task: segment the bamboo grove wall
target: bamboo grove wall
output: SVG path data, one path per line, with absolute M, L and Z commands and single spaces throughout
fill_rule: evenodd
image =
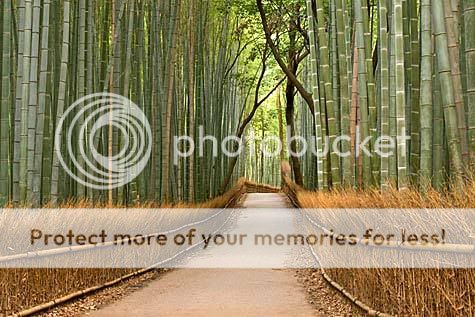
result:
M 228 158 L 222 156 L 212 157 L 209 143 L 205 145 L 204 156 L 181 160 L 178 166 L 172 164 L 171 137 L 175 135 L 198 135 L 198 126 L 203 126 L 205 133 L 221 138 L 235 132 L 244 106 L 248 83 L 242 83 L 238 77 L 239 67 L 239 41 L 235 32 L 236 17 L 228 1 L 207 1 L 173 0 L 169 1 L 129 0 L 96 1 L 92 0 L 6 0 L 1 2 L 0 23 L 2 35 L 0 137 L 0 203 L 37 205 L 50 202 L 57 203 L 67 199 L 103 201 L 121 204 L 152 200 L 168 201 L 203 200 L 216 195 L 223 175 L 227 168 Z M 128 186 L 110 192 L 89 189 L 72 180 L 61 168 L 53 149 L 54 132 L 59 120 L 74 101 L 89 94 L 103 91 L 112 92 L 129 98 L 141 108 L 152 127 L 153 139 L 151 159 L 144 172 Z M 108 131 L 103 132 L 98 148 L 101 153 L 107 153 L 110 145 L 116 152 L 122 142 L 114 129 L 110 136 Z
M 314 126 L 319 138 L 329 137 L 330 141 L 342 135 L 351 135 L 351 142 L 342 142 L 341 152 L 351 151 L 351 155 L 343 158 L 337 157 L 331 146 L 329 155 L 320 158 L 308 157 L 304 159 L 307 186 L 313 188 L 326 188 L 344 186 L 366 188 L 373 187 L 386 188 L 392 184 L 403 190 L 411 185 L 424 189 L 431 186 L 440 189 L 450 183 L 460 186 L 472 170 L 474 159 L 474 106 L 474 10 L 475 2 L 471 0 L 436 1 L 432 0 L 409 1 L 403 0 L 356 1 L 334 0 L 306 0 L 311 57 L 306 66 L 309 78 L 305 80 L 306 85 L 313 93 L 315 112 L 311 112 L 307 104 L 302 104 L 303 120 L 302 133 Z M 410 140 L 397 142 L 394 155 L 382 157 L 375 154 L 375 140 L 382 135 L 394 138 L 410 136 Z M 369 145 L 372 157 L 358 152 L 355 146 L 357 132 L 362 140 L 371 135 L 372 139 Z M 316 150 L 323 150 L 322 142 Z

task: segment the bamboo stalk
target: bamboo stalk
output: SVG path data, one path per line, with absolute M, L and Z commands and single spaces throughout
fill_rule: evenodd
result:
M 393 18 L 395 45 L 394 44 L 395 56 L 395 90 L 396 113 L 397 145 L 397 164 L 398 188 L 401 190 L 407 189 L 408 184 L 407 177 L 407 154 L 406 131 L 406 127 L 405 123 L 406 117 L 405 75 L 404 52 L 403 23 L 403 9 L 401 0 L 393 0 L 394 10 Z
M 432 4 L 432 12 L 433 16 L 436 50 L 438 69 L 441 86 L 441 95 L 444 111 L 445 124 L 447 132 L 447 139 L 451 162 L 454 184 L 459 189 L 463 189 L 463 165 L 462 154 L 460 146 L 460 133 L 458 127 L 457 116 L 457 112 L 455 103 L 454 90 L 451 78 L 451 69 L 448 44 L 446 29 L 444 21 L 444 10 L 443 3 L 435 0 Z
M 11 120 L 10 106 L 12 99 L 11 93 L 12 87 L 12 79 L 11 75 L 12 69 L 12 18 L 12 0 L 3 0 L 2 21 L 2 61 L 1 68 L 2 72 L 1 87 L 0 123 L 0 166 L 3 166 L 0 170 L 0 206 L 5 205 L 10 199 L 11 192 L 10 187 L 11 183 L 10 178 L 11 174 L 10 169 L 11 163 L 10 154 L 10 118 Z
M 59 80 L 58 95 L 58 101 L 56 113 L 56 122 L 60 121 L 64 113 L 66 93 L 67 76 L 69 63 L 69 54 L 68 54 L 70 42 L 69 43 L 70 35 L 70 1 L 65 0 L 63 6 L 63 19 L 62 42 L 61 67 L 61 75 Z M 59 201 L 59 197 L 60 165 L 58 157 L 60 149 L 55 147 L 55 155 L 53 155 L 51 182 L 51 200 L 54 205 L 57 205 Z M 61 131 L 57 131 L 59 137 L 62 135 Z
M 469 133 L 468 141 L 470 146 L 471 160 L 471 170 L 475 165 L 475 99 L 475 41 L 472 33 L 475 28 L 475 0 L 463 0 L 464 27 L 465 33 L 463 34 L 465 45 L 464 50 L 466 70 L 465 68 L 466 77 L 468 116 L 468 135 Z
M 330 145 L 334 143 L 337 136 L 337 127 L 335 113 L 335 106 L 336 108 L 333 92 L 333 84 L 331 80 L 329 57 L 329 50 L 328 45 L 329 41 L 325 26 L 325 17 L 324 13 L 323 0 L 317 0 L 317 11 L 318 33 L 319 46 L 320 68 L 320 76 L 323 82 L 325 101 L 322 105 L 322 107 L 326 107 L 327 123 L 328 125 L 327 134 L 329 138 Z M 331 172 L 331 186 L 337 187 L 341 185 L 340 168 L 341 170 L 339 158 L 333 147 L 330 148 L 330 155 L 329 168 Z
M 319 84 L 317 56 L 317 45 L 315 27 L 315 19 L 313 9 L 313 5 L 311 0 L 307 0 L 307 12 L 309 28 L 310 56 L 311 79 L 312 83 L 312 97 L 315 109 L 314 118 L 315 132 L 316 130 L 315 141 L 315 145 L 317 154 L 316 179 L 317 180 L 316 187 L 318 189 L 323 189 L 323 171 L 324 169 L 322 156 L 323 148 L 323 134 L 321 122 L 322 118 L 320 99 Z M 284 134 L 282 130 L 281 137 Z
M 386 146 L 390 145 L 389 136 L 390 138 L 390 115 L 389 111 L 390 97 L 389 65 L 390 61 L 389 56 L 389 44 L 388 21 L 388 9 L 386 0 L 383 0 L 378 3 L 379 9 L 379 49 L 380 71 L 380 81 L 379 86 L 381 96 L 380 101 L 380 135 L 386 139 L 381 143 Z M 380 183 L 383 190 L 387 189 L 388 185 L 390 185 L 389 168 L 389 155 L 381 155 L 381 164 L 380 169 L 381 179 Z
M 355 12 L 356 35 L 355 44 L 358 50 L 358 68 L 359 76 L 358 74 L 360 121 L 360 140 L 365 140 L 371 136 L 370 117 L 368 90 L 368 76 L 366 47 L 367 41 L 365 37 L 365 29 L 362 6 L 361 0 L 354 0 Z M 363 171 L 363 185 L 365 188 L 373 184 L 372 161 L 368 155 L 364 153 L 356 153 L 357 157 L 361 156 L 363 161 L 362 165 Z
M 432 161 L 433 137 L 433 111 L 433 85 L 432 81 L 433 67 L 432 22 L 432 14 L 431 12 L 432 0 L 422 0 L 421 5 L 421 91 L 420 107 L 421 111 L 420 119 L 421 135 L 421 147 L 420 170 L 420 187 L 424 190 L 431 188 L 432 170 L 433 166 Z

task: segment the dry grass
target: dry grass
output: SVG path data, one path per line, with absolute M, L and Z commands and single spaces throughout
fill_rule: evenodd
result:
M 354 295 L 370 306 L 381 311 L 400 316 L 475 316 L 475 269 L 470 269 L 332 269 L 327 272 L 336 281 L 342 285 Z M 306 191 L 293 184 L 286 185 L 291 189 L 289 194 L 294 195 L 299 205 L 303 208 L 475 208 L 475 182 L 471 182 L 466 185 L 464 193 L 449 191 L 442 193 L 431 190 L 424 194 L 411 190 L 400 192 L 393 189 L 383 193 L 379 191 L 365 191 L 347 190 L 327 192 L 312 192 Z
M 118 278 L 134 271 L 131 269 L 33 269 L 2 269 L 0 272 L 0 316 L 13 314 L 23 310 L 52 300 L 96 285 L 100 285 Z
M 0 316 L 8 315 L 19 312 L 23 310 L 84 289 L 111 281 L 137 270 L 127 269 L 15 269 L 0 269 Z M 197 204 L 182 203 L 172 204 L 164 204 L 150 203 L 134 206 L 134 208 L 222 208 L 232 204 L 246 190 L 246 180 L 240 179 L 235 186 L 223 195 L 206 202 Z M 94 204 L 87 201 L 76 202 L 72 200 L 62 204 L 60 208 L 117 208 L 117 206 L 109 206 L 101 204 Z
M 232 188 L 222 195 L 211 199 L 205 202 L 197 203 L 182 202 L 172 203 L 162 203 L 154 201 L 142 202 L 137 204 L 124 206 L 125 205 L 112 205 L 101 202 L 93 202 L 89 200 L 77 200 L 73 198 L 66 200 L 56 207 L 50 203 L 45 204 L 42 208 L 83 208 L 106 209 L 129 208 L 137 208 L 141 209 L 154 208 L 221 208 L 226 206 L 237 194 L 244 189 L 247 184 L 254 185 L 243 178 L 240 178 Z M 10 205 L 5 208 L 14 208 Z
M 281 191 L 281 189 L 279 188 L 263 184 L 259 184 L 248 180 L 244 182 L 248 193 L 277 193 Z
M 326 271 L 333 279 L 345 287 L 348 291 L 371 307 L 381 311 L 400 316 L 475 316 L 475 269 L 446 269 L 440 270 L 432 269 L 333 269 Z
M 327 192 L 315 192 L 301 191 L 297 192 L 297 198 L 302 207 L 307 208 L 475 208 L 475 182 L 467 186 L 464 194 L 449 192 L 442 193 L 432 190 L 425 193 L 409 190 L 401 192 L 393 189 L 383 192 L 375 190 L 367 191 L 346 190 Z

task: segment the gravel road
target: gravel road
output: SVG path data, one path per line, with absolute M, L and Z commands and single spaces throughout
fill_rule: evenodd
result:
M 359 315 L 348 301 L 328 286 L 318 274 L 311 270 L 239 269 L 181 269 L 167 272 L 148 282 L 144 282 L 132 292 L 128 291 L 121 295 L 104 300 L 104 295 L 96 294 L 102 301 L 98 304 L 94 304 L 94 296 L 87 298 L 88 305 L 94 307 L 75 315 L 93 317 L 149 316 L 198 317 L 210 317 L 219 316 L 234 317 L 288 316 L 297 317 L 326 316 L 352 316 Z M 284 208 L 290 206 L 287 198 L 281 194 L 248 194 L 242 204 L 242 208 Z M 295 216 L 289 211 L 289 225 L 295 225 Z M 253 214 L 244 214 L 245 221 L 253 221 Z M 61 309 L 55 311 L 54 316 L 62 316 Z M 258 215 L 254 221 L 262 221 L 262 215 Z M 303 256 L 295 254 L 290 256 L 297 257 Z

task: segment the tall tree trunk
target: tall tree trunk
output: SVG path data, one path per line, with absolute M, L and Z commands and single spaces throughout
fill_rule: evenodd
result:
M 171 184 L 170 172 L 171 168 L 170 163 L 171 151 L 174 149 L 171 149 L 172 121 L 172 115 L 174 99 L 175 70 L 177 58 L 176 47 L 177 29 L 179 25 L 179 13 L 178 15 L 181 0 L 176 0 L 175 5 L 171 7 L 172 15 L 170 19 L 171 36 L 169 46 L 167 74 L 168 78 L 166 103 L 165 122 L 162 149 L 162 158 L 163 156 L 162 165 L 162 196 L 164 202 L 170 202 L 172 198 L 170 190 Z
M 78 15 L 79 15 L 78 24 L 78 51 L 76 55 L 77 57 L 77 94 L 76 98 L 79 99 L 85 96 L 86 78 L 86 20 L 86 0 L 79 0 Z M 79 200 L 86 198 L 86 187 L 80 183 L 76 183 L 76 195 Z M 78 164 L 83 170 L 87 171 L 84 157 L 80 154 L 78 157 Z M 78 126 L 82 127 L 84 123 L 84 114 L 78 118 Z M 83 173 L 79 173 L 78 177 L 83 181 L 86 179 Z M 78 145 L 85 144 L 86 140 L 82 139 L 78 139 Z
M 188 11 L 189 19 L 188 34 L 189 40 L 188 63 L 188 135 L 193 141 L 195 138 L 195 0 L 190 0 L 188 4 L 189 8 L 189 13 Z M 195 156 L 193 152 L 188 161 L 188 201 L 195 201 Z
M 29 106 L 30 81 L 32 37 L 32 25 L 33 13 L 32 0 L 25 0 L 24 33 L 22 67 L 22 82 L 20 87 L 21 91 L 21 101 L 20 140 L 19 182 L 20 201 L 25 202 L 27 197 L 28 185 L 28 128 L 29 126 L 28 122 Z
M 317 11 L 318 31 L 319 45 L 320 67 L 320 76 L 323 82 L 324 91 L 323 93 L 325 102 L 322 106 L 322 108 L 326 108 L 327 120 L 328 124 L 327 131 L 329 144 L 331 145 L 330 150 L 330 154 L 329 167 L 331 171 L 331 182 L 330 186 L 335 186 L 337 187 L 341 185 L 340 168 L 341 170 L 339 158 L 332 145 L 334 144 L 337 136 L 337 127 L 335 115 L 335 107 L 336 107 L 333 94 L 333 90 L 331 78 L 329 58 L 328 39 L 325 22 L 325 18 L 323 0 L 317 0 Z
M 360 128 L 360 140 L 364 140 L 371 136 L 370 121 L 369 117 L 370 113 L 368 95 L 368 71 L 372 71 L 367 68 L 368 64 L 366 58 L 366 46 L 364 21 L 361 0 L 354 0 L 355 14 L 355 22 L 356 34 L 355 45 L 358 49 L 358 70 L 359 74 L 358 78 L 359 90 Z M 363 185 L 366 187 L 373 185 L 373 179 L 371 157 L 365 153 L 357 153 L 357 156 L 361 155 L 363 162 Z
M 45 124 L 45 119 L 46 105 L 48 101 L 48 81 L 49 53 L 49 47 L 50 41 L 49 36 L 50 4 L 50 0 L 45 0 L 43 4 L 42 33 L 41 31 L 41 49 L 40 72 L 38 97 L 38 110 L 36 123 L 35 150 L 34 163 L 33 196 L 36 204 L 41 204 L 43 200 L 42 195 L 43 155 L 43 143 Z M 48 152 L 46 156 L 50 156 Z
M 410 94 L 411 99 L 407 99 L 408 105 L 411 109 L 411 113 L 406 115 L 410 117 L 411 140 L 409 140 L 410 148 L 410 158 L 409 156 L 411 180 L 417 184 L 420 167 L 421 147 L 420 134 L 421 130 L 420 119 L 421 112 L 420 105 L 420 60 L 421 56 L 419 40 L 420 29 L 418 23 L 418 1 L 408 1 L 408 12 L 410 19 L 411 63 L 411 70 L 409 84 L 411 89 Z
M 65 0 L 63 6 L 63 27 L 62 44 L 61 67 L 61 75 L 59 80 L 58 95 L 58 102 L 56 112 L 56 122 L 60 121 L 64 113 L 64 110 L 66 93 L 67 75 L 68 71 L 69 55 L 70 17 L 70 0 Z M 60 170 L 59 153 L 61 150 L 60 143 L 58 147 L 55 146 L 55 153 L 53 157 L 52 168 L 52 173 L 51 196 L 52 202 L 55 206 L 59 202 Z M 57 137 L 61 137 L 61 131 L 57 131 Z
M 308 34 L 310 47 L 310 60 L 312 91 L 312 96 L 314 107 L 313 118 L 315 129 L 315 145 L 317 157 L 316 158 L 316 185 L 317 189 L 321 189 L 324 187 L 323 180 L 324 182 L 323 145 L 323 139 L 324 139 L 322 127 L 322 117 L 320 100 L 318 68 L 317 37 L 315 30 L 315 20 L 312 0 L 307 0 L 307 10 L 309 30 Z
M 454 16 L 452 11 L 451 0 L 449 1 L 443 1 L 445 18 L 445 23 L 447 35 L 447 40 L 451 74 L 451 79 L 453 87 L 453 93 L 456 111 L 457 113 L 457 120 L 459 132 L 461 150 L 463 162 L 468 164 L 470 155 L 469 153 L 467 137 L 467 125 L 464 102 L 460 61 L 460 49 L 458 17 Z
M 379 3 L 379 39 L 380 83 L 380 96 L 381 94 L 380 103 L 380 132 L 382 137 L 386 138 L 383 143 L 387 146 L 389 142 L 388 141 L 390 134 L 390 115 L 389 111 L 390 95 L 389 88 L 390 84 L 389 77 L 389 48 L 388 17 L 388 8 L 386 0 L 381 0 Z M 389 155 L 381 155 L 381 164 L 380 169 L 381 179 L 380 183 L 383 190 L 386 189 L 390 182 L 389 173 Z
M 296 135 L 295 123 L 294 119 L 295 113 L 294 115 L 295 88 L 292 81 L 288 79 L 286 89 L 286 120 L 288 128 L 288 139 L 293 139 Z M 295 182 L 298 185 L 303 186 L 303 176 L 301 171 L 301 167 L 300 158 L 293 154 L 297 153 L 297 146 L 296 142 L 289 142 L 289 147 L 291 151 L 290 156 L 291 164 L 293 171 Z
M 352 56 L 346 44 L 347 25 L 345 22 L 345 17 L 343 1 L 339 0 L 331 0 L 335 3 L 336 9 L 336 21 L 337 37 L 338 51 L 340 91 L 341 113 L 341 136 L 350 136 L 351 96 L 351 86 L 349 74 L 351 74 L 351 57 L 348 61 L 347 56 Z M 351 156 L 346 156 L 341 158 L 342 163 L 342 185 L 349 188 L 352 184 L 353 178 Z M 341 153 L 345 153 L 350 152 L 351 147 L 351 143 L 347 141 L 343 141 L 341 145 Z
M 463 33 L 465 46 L 464 49 L 466 70 L 466 77 L 468 117 L 468 131 L 469 135 L 468 140 L 470 144 L 471 160 L 471 169 L 475 171 L 475 40 L 472 32 L 475 30 L 475 0 L 463 0 L 464 22 L 465 35 Z
M 3 32 L 2 37 L 2 58 L 1 71 L 2 69 L 1 92 L 0 119 L 0 166 L 2 166 L 0 169 L 0 207 L 6 204 L 10 198 L 10 168 L 11 164 L 10 155 L 10 105 L 12 101 L 11 95 L 12 85 L 12 79 L 11 75 L 12 69 L 12 19 L 13 9 L 11 0 L 2 1 L 3 7 L 2 28 Z
M 420 187 L 424 190 L 429 189 L 431 185 L 432 171 L 433 127 L 433 86 L 432 82 L 433 66 L 432 24 L 431 4 L 432 0 L 421 0 L 421 86 L 421 94 L 420 105 L 421 113 L 420 117 L 421 137 L 420 181 Z
M 398 188 L 401 190 L 407 189 L 408 184 L 407 177 L 407 154 L 406 131 L 406 127 L 405 123 L 406 117 L 405 69 L 404 52 L 403 23 L 403 17 L 402 0 L 394 0 L 394 13 L 393 17 L 395 49 L 395 77 L 396 101 L 396 124 L 398 141 L 397 139 L 397 162 Z
M 451 75 L 451 68 L 447 35 L 444 20 L 444 5 L 442 1 L 434 1 L 432 5 L 436 50 L 439 76 L 441 84 L 441 95 L 444 111 L 444 116 L 447 133 L 447 139 L 453 175 L 455 186 L 459 189 L 463 189 L 463 165 L 460 141 L 460 134 L 458 128 L 457 115 L 457 111 L 455 103 L 454 90 Z

